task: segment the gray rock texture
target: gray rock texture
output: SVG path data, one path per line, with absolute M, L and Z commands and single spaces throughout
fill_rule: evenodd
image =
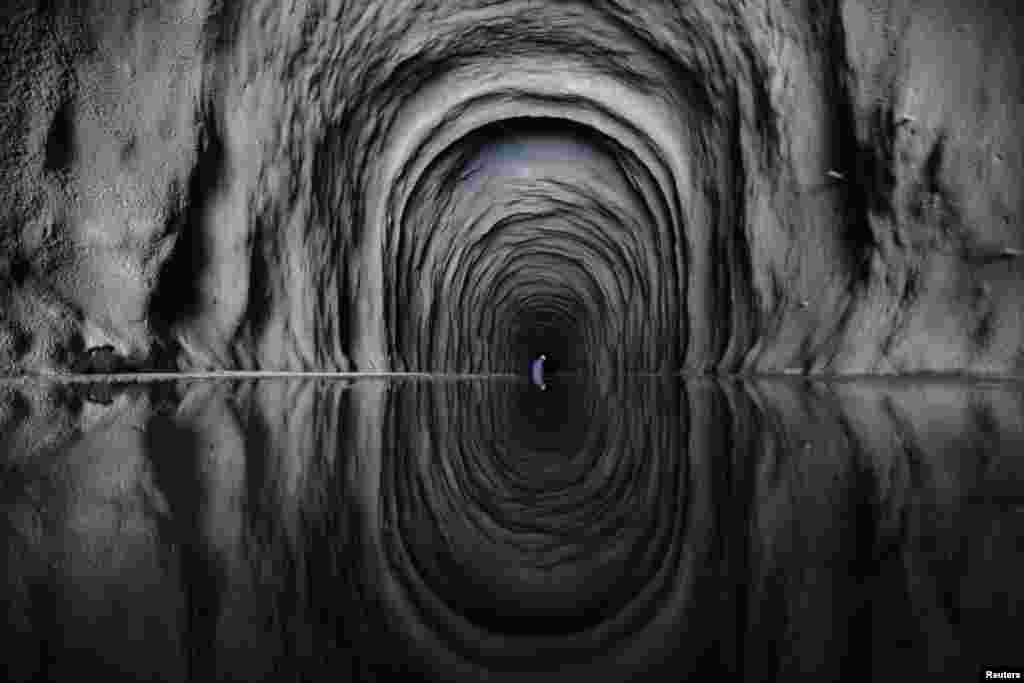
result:
M 518 370 L 542 351 L 561 367 L 599 374 L 612 369 L 886 373 L 925 371 L 1018 372 L 1022 363 L 1022 165 L 1024 161 L 1024 21 L 1015 0 L 626 2 L 278 0 L 87 1 L 72 3 L 12 0 L 0 12 L 0 373 L 132 369 Z

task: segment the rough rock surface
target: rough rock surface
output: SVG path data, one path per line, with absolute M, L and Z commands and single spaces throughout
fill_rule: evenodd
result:
M 72 371 L 100 356 L 104 367 L 512 371 L 541 351 L 568 369 L 739 370 L 820 372 L 1019 371 L 1022 361 L 1022 165 L 1024 161 L 1024 20 L 1014 0 L 872 0 L 705 2 L 405 0 L 198 0 L 59 3 L 19 0 L 0 9 L 0 184 L 0 372 Z

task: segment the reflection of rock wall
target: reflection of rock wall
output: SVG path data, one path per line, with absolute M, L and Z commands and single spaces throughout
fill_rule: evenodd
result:
M 129 366 L 309 368 L 509 369 L 542 348 L 574 367 L 727 368 L 874 371 L 937 369 L 1011 371 L 1018 365 L 1021 195 L 1021 20 L 1013 0 L 900 2 L 765 3 L 753 6 L 637 2 L 553 3 L 278 2 L 48 3 L 19 0 L 2 9 L 0 116 L 6 137 L 0 159 L 0 364 L 5 372 L 72 368 L 86 349 L 111 345 Z
M 7 558 L 0 599 L 7 613 L 3 660 L 12 680 L 80 678 L 83 670 L 131 671 L 134 677 L 279 679 L 284 670 L 314 681 L 351 670 L 356 681 L 427 670 L 438 680 L 477 680 L 493 672 L 509 672 L 508 680 L 571 674 L 599 680 L 643 680 L 642 674 L 724 671 L 744 680 L 792 680 L 804 672 L 868 680 L 917 671 L 952 672 L 1013 653 L 1020 605 L 1019 483 L 1024 475 L 1020 391 L 931 385 L 802 387 L 785 383 L 640 383 L 592 396 L 578 412 L 564 417 L 565 440 L 523 438 L 528 422 L 538 429 L 562 401 L 526 409 L 541 393 L 515 383 L 400 384 L 276 381 L 238 385 L 198 383 L 169 390 L 120 394 L 108 404 L 16 392 L 25 408 L 2 429 L 0 507 Z M 83 427 L 46 444 L 30 438 L 61 415 Z

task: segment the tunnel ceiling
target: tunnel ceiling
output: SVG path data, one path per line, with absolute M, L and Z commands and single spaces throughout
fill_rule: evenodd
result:
M 249 2 L 81 3 L 72 8 L 25 0 L 3 10 L 8 40 L 0 102 L 10 140 L 0 160 L 6 193 L 0 206 L 0 364 L 5 372 L 228 368 L 517 372 L 541 352 L 560 370 L 597 374 L 624 370 L 673 371 L 898 372 L 929 370 L 1015 372 L 1021 357 L 1020 266 L 1021 71 L 1014 3 L 889 2 L 883 15 L 861 0 L 819 3 L 543 2 Z

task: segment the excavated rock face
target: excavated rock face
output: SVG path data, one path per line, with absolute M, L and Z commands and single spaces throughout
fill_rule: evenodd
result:
M 897 2 L 520 2 L 310 1 L 55 3 L 21 0 L 0 9 L 0 117 L 5 133 L 0 158 L 0 370 L 7 373 L 122 368 L 380 369 L 493 372 L 522 370 L 529 359 L 545 352 L 554 367 L 597 374 L 610 370 L 796 370 L 808 372 L 1017 371 L 1024 330 L 1019 313 L 1023 140 L 1016 128 L 1024 112 L 1023 24 L 1013 0 Z

